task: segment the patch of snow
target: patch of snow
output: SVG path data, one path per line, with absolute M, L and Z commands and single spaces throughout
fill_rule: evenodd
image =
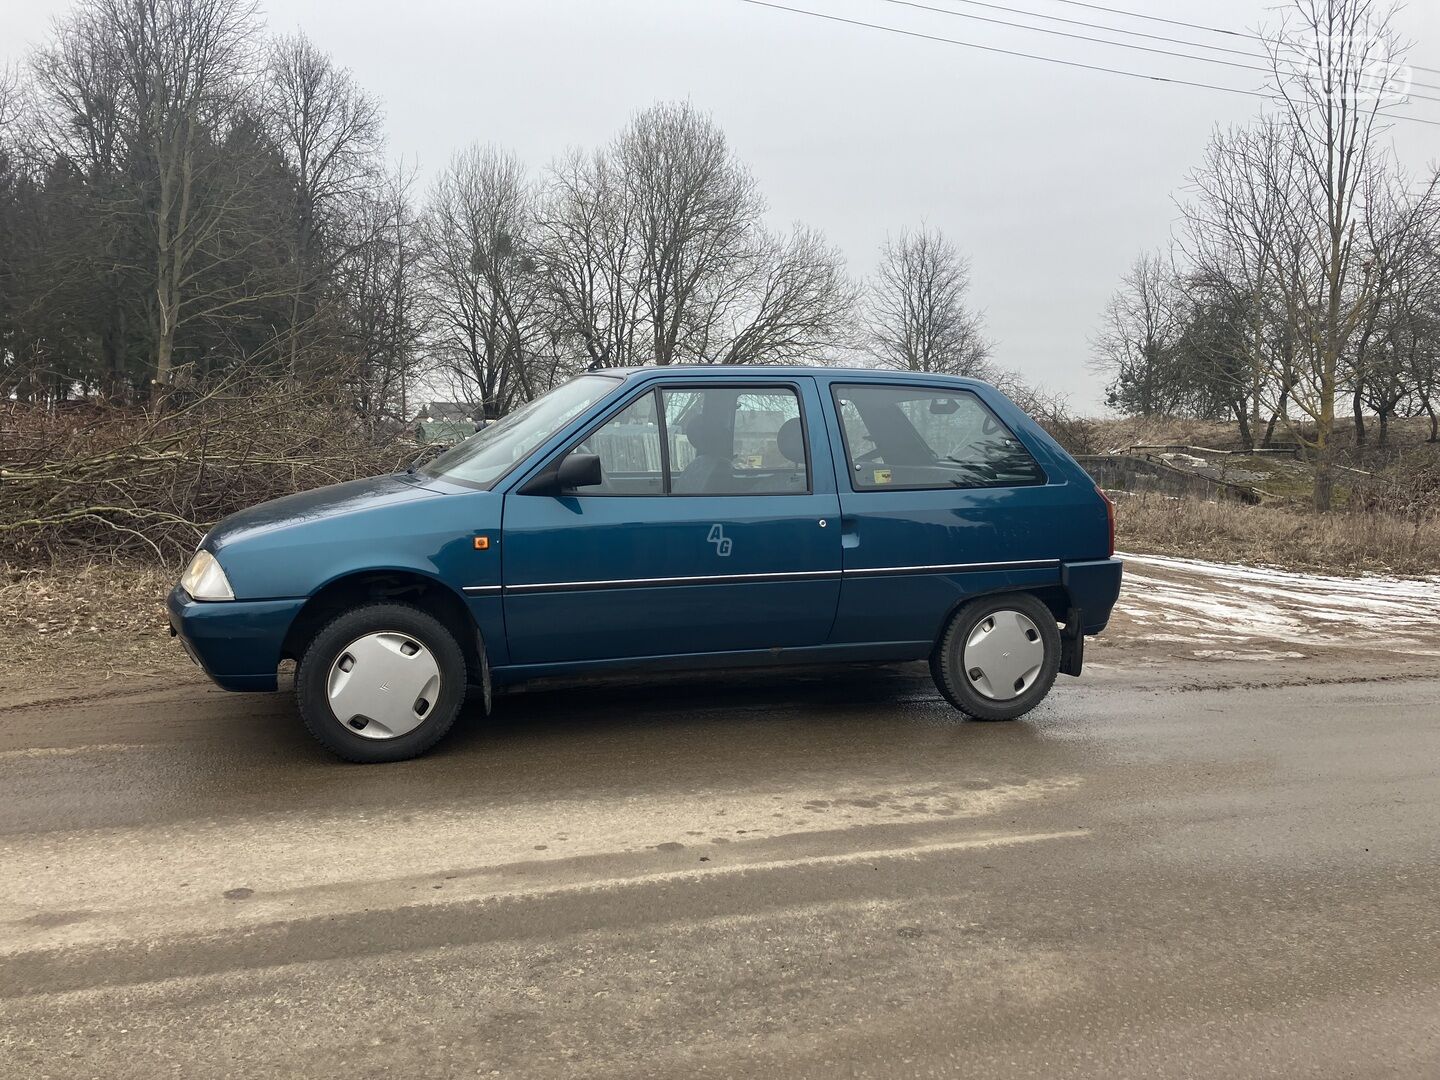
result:
M 1248 643 L 1258 639 L 1286 643 L 1387 648 L 1431 656 L 1440 628 L 1440 577 L 1405 579 L 1376 575 L 1348 578 L 1161 556 L 1121 554 L 1126 563 L 1125 582 L 1117 609 L 1142 626 L 1161 624 L 1169 633 L 1146 633 L 1146 639 L 1210 644 Z
M 1167 463 L 1179 467 L 1186 467 L 1194 469 L 1201 469 L 1209 467 L 1210 463 L 1205 459 L 1192 455 L 1180 452 L 1160 453 L 1159 458 Z
M 1266 661 L 1280 659 L 1300 659 L 1306 657 L 1304 653 L 1292 651 L 1256 650 L 1242 651 L 1225 649 L 1194 650 L 1193 655 L 1198 658 L 1249 661 Z

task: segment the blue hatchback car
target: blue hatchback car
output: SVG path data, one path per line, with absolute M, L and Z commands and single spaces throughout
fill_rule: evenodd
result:
M 1013 720 L 1043 700 L 1058 673 L 1080 675 L 1084 638 L 1104 629 L 1121 585 L 1110 504 L 1079 465 L 1002 393 L 979 381 L 915 373 L 846 369 L 695 366 L 598 371 L 576 378 L 491 425 L 418 470 L 346 483 L 268 502 L 222 520 L 207 536 L 168 601 L 173 630 L 211 679 L 230 691 L 274 691 L 280 662 L 293 659 L 299 712 L 312 735 L 341 758 L 367 762 L 399 760 L 424 752 L 447 732 L 473 686 L 490 709 L 492 687 L 540 677 L 631 670 L 928 659 L 937 687 L 954 706 L 978 720 Z

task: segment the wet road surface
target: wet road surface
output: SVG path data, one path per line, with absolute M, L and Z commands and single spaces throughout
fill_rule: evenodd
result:
M 0 1074 L 8 1076 L 562 1076 L 1411 1077 L 1440 1075 L 1440 681 L 1415 664 L 1104 664 L 1079 682 L 1061 678 L 1051 700 L 1020 724 L 966 723 L 941 701 L 919 668 L 854 669 L 550 691 L 506 697 L 490 719 L 470 712 L 434 754 L 399 766 L 358 767 L 330 760 L 298 726 L 290 696 L 228 696 L 192 678 L 124 682 L 90 699 L 41 694 L 0 711 Z

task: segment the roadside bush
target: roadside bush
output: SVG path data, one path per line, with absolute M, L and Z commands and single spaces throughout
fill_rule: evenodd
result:
M 10 402 L 0 412 L 0 561 L 33 566 L 71 555 L 85 559 L 132 556 L 176 563 L 188 557 L 208 527 L 225 515 L 258 502 L 297 491 L 402 468 L 418 449 L 395 432 L 369 430 L 329 387 L 298 388 L 280 380 L 229 381 L 207 390 L 170 398 L 159 410 L 114 407 L 93 403 L 51 407 Z

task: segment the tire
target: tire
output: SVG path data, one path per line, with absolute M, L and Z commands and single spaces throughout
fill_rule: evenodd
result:
M 1061 642 L 1057 621 L 1046 606 L 1031 594 L 1013 593 L 982 597 L 963 605 L 952 617 L 931 656 L 930 667 L 936 687 L 953 706 L 976 720 L 991 721 L 1013 720 L 1028 712 L 1047 696 L 1059 669 Z
M 449 731 L 463 705 L 467 683 L 467 666 L 462 649 L 444 625 L 428 612 L 409 604 L 380 602 L 353 607 L 324 626 L 309 644 L 296 669 L 295 690 L 301 719 L 316 740 L 338 757 L 360 764 L 402 761 L 423 754 Z

